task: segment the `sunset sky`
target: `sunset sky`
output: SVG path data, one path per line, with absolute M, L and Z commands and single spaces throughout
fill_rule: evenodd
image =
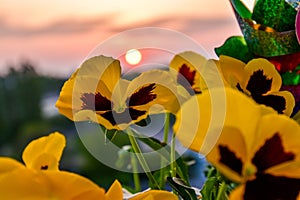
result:
M 85 0 L 86 1 L 72 0 L 53 1 L 45 0 L 28 0 L 24 1 L 14 0 L 0 0 L 1 5 L 0 10 L 0 74 L 6 71 L 8 66 L 16 66 L 23 61 L 28 61 L 38 68 L 37 70 L 44 74 L 67 76 L 71 74 L 77 67 L 96 46 L 116 34 L 133 28 L 148 27 L 157 27 L 166 28 L 180 32 L 192 38 L 205 48 L 212 57 L 214 57 L 213 48 L 221 45 L 230 35 L 241 35 L 228 0 L 154 0 L 150 1 L 146 0 Z

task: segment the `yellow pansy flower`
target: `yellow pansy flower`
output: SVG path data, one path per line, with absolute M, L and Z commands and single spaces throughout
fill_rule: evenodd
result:
M 142 73 L 131 81 L 122 78 L 120 62 L 110 57 L 100 56 L 96 56 L 85 61 L 81 66 L 64 85 L 61 91 L 60 96 L 56 104 L 60 113 L 74 121 L 79 121 L 90 120 L 103 125 L 108 129 L 117 129 L 121 130 L 126 129 L 129 125 L 144 119 L 150 114 L 164 112 L 175 112 L 179 109 L 179 104 L 176 97 L 176 85 L 170 74 L 166 71 L 158 70 L 152 70 Z
M 271 107 L 281 114 L 285 114 L 290 116 L 292 112 L 295 105 L 295 101 L 293 96 L 290 92 L 286 91 L 279 91 L 281 87 L 282 83 L 281 77 L 274 65 L 267 60 L 262 58 L 254 59 L 250 61 L 246 64 L 241 61 L 231 57 L 221 55 L 218 62 L 217 60 L 216 62 L 220 69 L 223 75 L 224 80 L 227 84 L 252 97 L 257 103 L 266 105 Z
M 206 156 L 207 160 L 229 179 L 240 184 L 230 195 L 230 199 L 234 200 L 245 199 L 297 199 L 300 191 L 300 126 L 294 121 L 287 116 L 278 114 L 272 109 L 263 105 L 256 104 L 252 99 L 234 89 L 228 88 L 215 88 L 193 97 L 182 106 L 180 111 L 176 114 L 176 121 L 174 128 L 176 135 L 183 145 Z M 212 115 L 214 111 L 221 102 L 217 103 L 211 97 L 223 96 L 224 91 L 226 95 L 224 103 L 225 109 L 225 119 L 220 121 L 220 118 Z M 196 119 L 186 117 L 194 110 L 194 101 L 198 102 L 200 116 Z M 191 127 L 191 120 L 197 125 Z
M 27 168 L 29 168 L 39 170 L 39 169 L 44 170 L 58 170 L 60 158 L 61 158 L 66 142 L 64 135 L 61 134 L 57 132 L 56 132 L 54 133 L 53 133 L 48 136 L 42 137 L 36 140 L 31 141 L 26 147 L 23 152 L 22 158 Z
M 32 200 L 55 199 L 68 200 L 91 199 L 89 200 L 103 199 L 105 194 L 105 190 L 99 187 L 91 181 L 77 174 L 65 171 L 59 171 L 58 167 L 62 152 L 65 146 L 65 137 L 61 134 L 57 132 L 37 139 L 28 144 L 23 153 L 23 160 L 25 165 L 13 159 L 4 157 L 0 157 L 0 189 L 1 199 L 13 199 Z

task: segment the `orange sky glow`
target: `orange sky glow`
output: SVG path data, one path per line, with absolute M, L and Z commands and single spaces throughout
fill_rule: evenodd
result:
M 142 0 L 115 0 L 111 1 L 105 0 L 88 0 L 84 1 L 74 0 L 53 1 L 29 0 L 25 1 L 13 0 L 0 0 L 1 5 L 0 10 L 0 74 L 6 71 L 9 66 L 17 66 L 20 62 L 28 61 L 37 67 L 37 71 L 43 74 L 48 74 L 54 76 L 69 76 L 93 49 L 99 44 L 118 33 L 135 28 L 148 27 L 155 27 L 166 28 L 180 32 L 195 40 L 213 57 L 215 56 L 213 51 L 214 47 L 220 46 L 229 36 L 241 34 L 228 0 L 188 0 L 184 1 L 180 0 L 154 0 L 150 1 Z

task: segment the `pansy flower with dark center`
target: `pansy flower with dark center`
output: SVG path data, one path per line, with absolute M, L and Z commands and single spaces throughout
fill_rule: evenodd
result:
M 170 67 L 171 69 L 176 71 L 177 73 L 176 75 L 177 83 L 184 87 L 191 95 L 201 93 L 204 88 L 206 88 L 205 82 L 201 76 L 200 72 L 202 71 L 203 72 L 204 67 L 207 61 L 203 56 L 194 52 L 190 51 L 187 51 L 182 53 L 178 54 L 172 59 L 170 63 Z
M 275 68 L 274 65 L 267 60 L 261 58 L 252 60 L 246 64 L 236 59 L 226 56 L 220 56 L 220 60 L 215 62 L 219 63 L 218 64 L 223 75 L 225 82 L 231 86 L 252 97 L 257 103 L 266 105 L 271 107 L 281 114 L 291 115 L 295 104 L 295 101 L 293 96 L 290 92 L 286 91 L 279 91 L 281 87 L 282 83 L 281 77 Z
M 76 121 L 82 121 L 89 120 L 103 125 L 108 129 L 117 129 L 121 130 L 125 129 L 131 124 L 136 123 L 144 119 L 150 114 L 164 112 L 175 112 L 179 108 L 179 104 L 176 98 L 176 85 L 169 72 L 160 70 L 151 70 L 142 73 L 131 81 L 122 78 L 120 62 L 110 57 L 101 56 L 97 56 L 86 60 L 64 85 L 56 105 L 61 113 L 70 119 Z
M 217 88 L 193 97 L 182 106 L 180 111 L 176 114 L 176 122 L 174 126 L 177 138 L 181 141 L 183 145 L 206 156 L 207 160 L 229 179 L 239 184 L 231 193 L 229 199 L 236 200 L 255 200 L 266 199 L 270 200 L 285 199 L 294 200 L 299 199 L 300 189 L 300 126 L 295 121 L 284 115 L 280 115 L 270 108 L 256 103 L 250 98 L 234 89 L 230 88 L 225 88 L 225 118 L 224 123 L 216 122 L 215 116 L 212 115 L 214 108 L 211 97 L 224 93 L 224 89 Z M 194 130 L 189 124 L 189 119 L 185 118 L 194 108 L 193 101 L 197 101 L 199 106 L 200 113 L 199 122 Z

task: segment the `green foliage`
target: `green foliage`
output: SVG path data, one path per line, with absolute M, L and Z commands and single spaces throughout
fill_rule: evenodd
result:
M 156 139 L 151 137 L 146 137 L 148 138 L 143 137 L 139 137 L 138 139 L 146 144 L 154 150 L 157 151 L 159 150 L 163 159 L 168 162 L 169 160 L 171 151 L 169 146 L 167 146 Z M 187 166 L 184 161 L 182 157 L 178 156 L 178 154 L 177 153 L 176 158 L 179 158 L 176 160 L 177 168 L 177 173 L 180 178 L 187 184 L 189 184 L 188 170 Z
M 168 182 L 175 191 L 180 195 L 183 200 L 196 200 L 198 199 L 196 193 L 195 189 L 185 184 L 184 181 L 177 178 L 167 177 Z
M 297 66 L 295 70 L 291 71 L 288 71 L 281 74 L 283 85 L 296 85 L 300 84 L 300 76 L 299 72 L 300 66 Z
M 52 118 L 45 119 L 42 112 L 42 100 L 47 93 L 56 93 L 57 95 L 61 87 L 65 80 L 41 76 L 35 72 L 34 68 L 30 63 L 26 62 L 20 65 L 19 70 L 12 68 L 9 71 L 7 75 L 0 77 L 0 103 L 1 107 L 0 112 L 0 152 L 2 155 L 11 156 L 20 159 L 21 152 L 26 145 L 28 141 L 55 130 L 59 130 L 60 127 L 64 131 L 65 128 L 73 124 L 59 115 Z
M 244 37 L 240 36 L 231 36 L 233 37 L 229 37 L 222 46 L 215 48 L 215 51 L 218 56 L 222 55 L 226 55 L 240 60 L 246 63 L 255 57 L 254 56 L 251 52 L 250 52 L 248 48 L 245 40 Z
M 236 184 L 232 182 L 227 179 L 221 174 L 212 166 L 208 166 L 208 170 L 206 175 L 207 179 L 201 191 L 202 196 L 202 200 L 227 200 L 228 198 L 229 193 L 236 187 Z

